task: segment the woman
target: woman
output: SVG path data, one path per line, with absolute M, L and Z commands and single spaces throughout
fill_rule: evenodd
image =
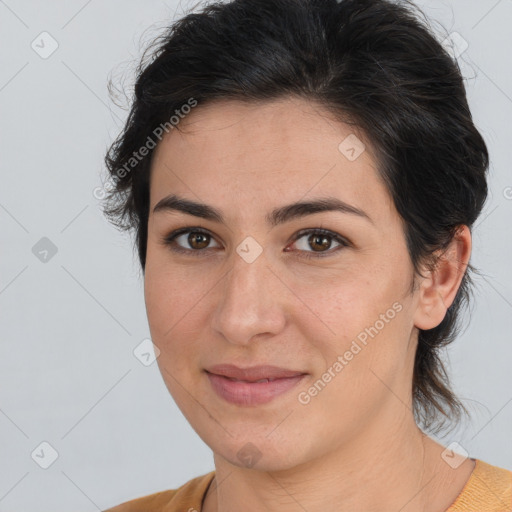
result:
M 135 499 L 109 509 L 113 512 L 136 511 L 366 511 L 512 511 L 512 471 L 469 457 L 462 445 L 443 446 L 428 436 L 468 413 L 452 392 L 438 350 L 456 338 L 461 309 L 470 297 L 471 230 L 487 198 L 488 151 L 472 121 L 459 68 L 414 12 L 414 6 L 379 0 L 239 0 L 210 6 L 179 21 L 159 42 L 150 62 L 140 66 L 132 109 L 124 130 L 105 158 L 113 182 L 104 213 L 121 229 L 134 229 L 144 278 L 147 314 L 160 370 L 170 393 L 191 425 L 214 453 L 215 470 L 170 490 Z

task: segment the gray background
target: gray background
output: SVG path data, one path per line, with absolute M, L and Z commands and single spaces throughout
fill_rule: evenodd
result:
M 198 2 L 111 0 L 107 2 L 77 0 L 54 2 L 0 0 L 0 141 L 1 145 L 0 240 L 0 511 L 94 511 L 156 491 L 176 487 L 194 477 L 214 469 L 211 452 L 184 419 L 166 389 L 155 363 L 146 367 L 132 352 L 149 334 L 143 297 L 143 286 L 129 236 L 118 233 L 103 217 L 92 191 L 103 183 L 103 153 L 121 128 L 127 112 L 108 100 L 107 77 L 126 78 L 125 85 L 130 92 L 132 71 L 146 44 L 168 23 Z M 512 397 L 511 374 L 512 282 L 510 270 L 512 194 L 510 119 L 512 112 L 511 30 L 512 0 L 460 0 L 419 3 L 450 32 L 457 31 L 469 45 L 460 60 L 475 121 L 491 152 L 490 197 L 474 232 L 472 262 L 485 273 L 477 280 L 476 301 L 466 331 L 448 351 L 453 386 L 473 414 L 472 422 L 441 440 L 446 444 L 457 440 L 472 456 L 512 470 Z M 46 236 L 58 250 L 43 263 L 34 253 L 44 249 Z M 30 46 L 34 40 L 39 52 L 51 50 L 51 39 L 39 35 L 46 30 L 59 46 L 46 60 Z M 59 454 L 48 470 L 41 467 L 52 453 L 40 443 L 47 441 Z

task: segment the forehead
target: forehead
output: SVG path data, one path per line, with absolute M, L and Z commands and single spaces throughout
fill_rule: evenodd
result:
M 323 106 L 301 99 L 288 98 L 261 103 L 244 103 L 237 101 L 224 101 L 198 106 L 179 122 L 180 130 L 174 129 L 167 134 L 156 148 L 152 164 L 150 200 L 152 209 L 157 202 L 171 192 L 227 208 L 262 207 L 270 208 L 285 202 L 297 201 L 312 196 L 336 196 L 357 206 L 364 206 L 378 215 L 378 206 L 389 210 L 391 206 L 389 195 L 377 173 L 377 166 L 371 147 L 357 128 L 337 121 Z

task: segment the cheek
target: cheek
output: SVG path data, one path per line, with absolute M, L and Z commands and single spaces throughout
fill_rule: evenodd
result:
M 147 314 L 152 334 L 165 343 L 172 340 L 174 334 L 192 322 L 196 313 L 200 308 L 200 299 L 205 290 L 200 280 L 191 280 L 182 273 L 165 265 L 148 259 L 146 266 L 144 285 L 144 291 Z
M 317 286 L 296 288 L 297 293 L 309 308 L 303 315 L 296 314 L 295 318 L 301 318 L 301 328 L 305 338 L 315 345 L 323 360 L 323 369 L 332 375 L 325 374 L 325 380 L 333 381 L 332 389 L 341 386 L 340 393 L 346 393 L 349 389 L 352 396 L 361 397 L 375 386 L 382 387 L 377 376 L 385 378 L 404 366 L 407 355 L 407 345 L 408 339 L 406 309 L 403 295 L 400 291 L 404 285 L 393 279 L 389 273 L 379 272 L 372 276 L 353 275 L 349 278 L 320 281 Z
M 152 341 L 158 348 L 160 352 L 157 361 L 160 372 L 170 394 L 182 407 L 186 402 L 186 396 L 182 395 L 182 388 L 191 389 L 190 375 L 191 360 L 194 356 L 193 340 L 199 338 L 191 332 L 185 340 L 183 333 L 192 327 L 190 323 L 192 316 L 186 295 L 180 291 L 182 283 L 167 271 L 159 271 L 152 262 L 146 265 L 144 288 L 146 310 Z
M 391 305 L 392 301 L 388 304 L 391 294 L 372 279 L 360 273 L 353 272 L 320 277 L 308 283 L 297 281 L 293 288 L 300 301 L 296 301 L 304 311 L 296 316 L 296 320 L 302 319 L 303 328 L 308 332 L 310 339 L 322 338 L 336 341 L 342 347 L 369 324 L 373 324 Z
M 148 262 L 146 266 L 144 289 L 147 317 L 153 343 L 159 348 L 160 354 L 157 360 L 161 373 L 168 388 L 172 395 L 180 394 L 180 385 L 175 381 L 188 388 L 193 387 L 191 379 L 197 379 L 196 371 L 200 366 L 199 359 L 202 353 L 201 340 L 205 338 L 204 331 L 204 308 L 207 303 L 206 291 L 212 288 L 200 279 L 192 279 L 184 272 L 171 268 L 167 265 L 156 265 L 154 260 Z

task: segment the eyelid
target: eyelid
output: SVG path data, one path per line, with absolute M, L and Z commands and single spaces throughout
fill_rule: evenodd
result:
M 161 238 L 161 242 L 166 246 L 171 246 L 172 251 L 180 253 L 191 254 L 195 256 L 199 256 L 204 254 L 208 252 L 211 248 L 199 250 L 189 249 L 184 248 L 175 244 L 175 239 L 184 234 L 191 233 L 197 233 L 204 234 L 210 237 L 211 239 L 216 240 L 212 233 L 208 230 L 199 226 L 187 226 L 173 231 L 169 234 L 165 235 Z
M 300 257 L 309 258 L 319 258 L 331 256 L 344 248 L 352 246 L 351 242 L 349 240 L 335 232 L 321 227 L 316 228 L 308 228 L 300 230 L 294 235 L 292 243 L 293 243 L 307 235 L 314 234 L 324 235 L 331 238 L 339 244 L 339 246 L 333 249 L 331 248 L 325 251 L 303 251 L 299 250 Z

